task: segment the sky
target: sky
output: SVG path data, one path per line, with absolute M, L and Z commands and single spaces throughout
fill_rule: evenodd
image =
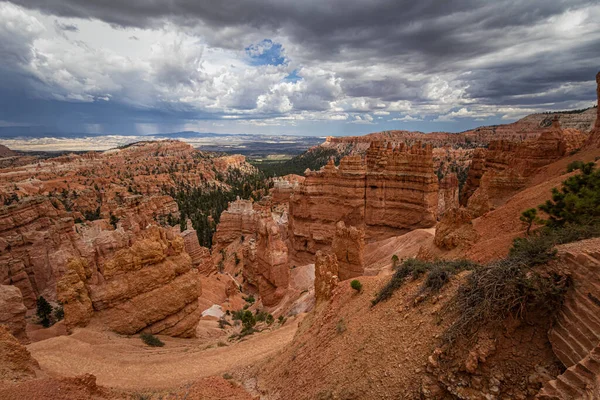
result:
M 23 129 L 53 132 L 79 132 L 105 135 L 126 134 L 140 135 L 191 130 L 202 132 L 313 135 L 354 135 L 393 129 L 456 132 L 484 125 L 512 122 L 533 112 L 586 108 L 596 104 L 595 75 L 600 66 L 600 1 L 527 0 L 438 0 L 221 0 L 16 0 L 0 3 L 0 128 L 4 131 Z

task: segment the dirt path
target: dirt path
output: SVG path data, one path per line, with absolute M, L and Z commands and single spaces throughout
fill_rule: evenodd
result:
M 71 335 L 58 337 L 31 344 L 27 347 L 44 371 L 51 375 L 73 376 L 89 373 L 96 375 L 98 385 L 127 390 L 147 390 L 172 388 L 207 376 L 220 375 L 235 368 L 252 364 L 278 351 L 291 341 L 297 329 L 297 321 L 290 321 L 282 327 L 271 331 L 253 335 L 244 341 L 223 347 L 206 348 L 207 344 L 194 339 L 162 338 L 166 345 L 161 348 L 150 348 L 145 346 L 138 337 L 126 338 L 107 332 L 100 332 L 88 329 L 80 329 Z

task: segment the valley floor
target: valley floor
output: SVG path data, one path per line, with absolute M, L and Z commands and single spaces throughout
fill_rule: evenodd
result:
M 32 355 L 39 363 L 43 371 L 52 376 L 75 376 L 87 373 L 97 376 L 97 384 L 105 387 L 129 391 L 148 391 L 172 388 L 210 376 L 224 374 L 233 369 L 250 365 L 283 349 L 293 338 L 297 328 L 297 321 L 290 320 L 281 328 L 252 335 L 248 339 L 233 344 L 224 340 L 227 345 L 222 347 L 208 345 L 195 339 L 179 339 L 167 337 L 160 337 L 166 344 L 161 348 L 150 348 L 143 344 L 137 336 L 129 338 L 109 332 L 102 332 L 86 328 L 76 330 L 71 336 L 62 336 L 35 343 L 27 346 Z

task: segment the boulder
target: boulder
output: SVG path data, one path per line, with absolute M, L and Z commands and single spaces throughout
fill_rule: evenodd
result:
M 25 316 L 27 309 L 24 305 L 22 295 L 18 287 L 9 285 L 0 285 L 0 324 L 6 327 L 11 334 L 23 343 L 27 343 L 26 324 Z

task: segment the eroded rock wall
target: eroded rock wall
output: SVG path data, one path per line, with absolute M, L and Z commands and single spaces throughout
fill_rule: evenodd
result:
M 597 117 L 596 118 L 594 127 L 591 132 L 585 144 L 586 147 L 591 148 L 600 148 L 600 72 L 598 72 L 597 76 L 596 74 L 597 92 L 598 105 L 596 108 Z
M 255 278 L 258 284 L 259 293 L 265 306 L 274 306 L 282 299 L 289 285 L 290 273 L 290 269 L 288 261 L 288 249 L 282 237 L 282 231 L 286 227 L 281 227 L 267 214 L 258 220 L 258 236 L 256 254 L 256 271 L 254 271 Z
M 431 227 L 435 225 L 436 219 L 438 196 L 438 180 L 433 171 L 432 145 L 427 145 L 422 148 L 420 142 L 408 148 L 404 145 L 394 148 L 388 145 L 385 149 L 375 141 L 367 152 L 367 166 L 365 204 L 365 224 L 369 227 L 377 226 L 401 230 Z
M 367 152 L 366 161 L 357 155 L 343 157 L 338 168 L 331 162 L 319 171 L 308 171 L 304 182 L 290 199 L 290 212 L 289 233 L 291 249 L 294 259 L 310 262 L 318 250 L 328 250 L 333 242 L 336 224 L 341 220 L 347 226 L 355 226 L 363 229 L 367 238 L 419 228 L 435 226 L 438 203 L 438 180 L 433 169 L 432 149 L 430 145 L 424 147 L 417 143 L 411 147 L 402 144 L 395 148 L 390 145 L 385 146 L 382 142 L 373 142 Z
M 228 209 L 221 214 L 220 221 L 214 235 L 212 252 L 215 253 L 226 247 L 235 240 L 239 240 L 241 236 L 252 235 L 256 232 L 257 226 L 256 214 L 253 208 L 253 202 L 250 200 L 242 200 L 238 198 L 237 200 L 229 203 Z
M 556 263 L 564 268 L 571 274 L 572 286 L 569 290 L 556 322 L 548 334 L 553 350 L 557 357 L 568 369 L 556 379 L 545 383 L 537 398 L 542 399 L 564 400 L 573 398 L 590 399 L 596 399 L 600 393 L 600 239 L 592 239 L 565 245 L 559 247 L 558 259 Z
M 174 336 L 190 337 L 194 335 L 195 327 L 200 317 L 198 306 L 198 297 L 200 293 L 199 279 L 197 270 L 192 268 L 192 259 L 184 250 L 184 239 L 173 231 L 156 226 L 152 226 L 142 232 L 130 245 L 117 251 L 98 266 L 89 264 L 86 259 L 72 259 L 68 266 L 69 270 L 59 281 L 57 286 L 58 298 L 64 305 L 66 327 L 70 330 L 77 326 L 85 326 L 94 318 L 115 332 L 123 334 L 132 334 L 143 331 Z
M 439 185 L 438 205 L 437 214 L 438 219 L 442 217 L 447 210 L 454 208 L 459 207 L 459 182 L 457 177 L 455 173 L 450 173 L 445 176 L 440 180 Z
M 484 188 L 493 206 L 499 206 L 509 197 L 526 186 L 529 177 L 539 170 L 539 168 L 549 164 L 563 157 L 568 154 L 569 149 L 573 150 L 579 147 L 583 140 L 583 136 L 570 131 L 566 133 L 561 128 L 556 117 L 551 126 L 547 128 L 535 139 L 518 142 L 504 140 L 492 141 L 486 150 L 481 150 L 475 153 L 461 197 L 461 205 L 466 206 L 469 199 L 478 188 Z
M 342 221 L 349 225 L 357 226 L 364 224 L 365 212 L 365 202 L 366 166 L 360 156 L 348 156 L 341 160 L 339 168 L 336 168 L 332 161 L 325 166 L 321 171 L 307 172 L 305 181 L 290 199 L 289 212 L 289 231 L 291 250 L 296 258 L 306 262 L 311 262 L 317 250 L 327 250 L 331 245 L 335 232 L 335 225 L 338 221 Z
M 10 333 L 23 343 L 28 342 L 26 331 L 26 322 L 25 317 L 27 309 L 24 305 L 22 295 L 18 287 L 10 285 L 0 285 L 0 325 L 4 325 L 8 329 Z
M 315 257 L 315 278 L 314 283 L 316 304 L 318 305 L 331 299 L 333 292 L 339 281 L 338 275 L 339 271 L 339 266 L 335 254 L 328 254 L 318 251 Z
M 331 252 L 336 256 L 339 269 L 338 275 L 340 280 L 344 280 L 359 276 L 364 275 L 365 265 L 364 257 L 365 237 L 364 230 L 351 226 L 346 226 L 343 221 L 339 221 L 336 225 L 335 235 L 332 243 Z

